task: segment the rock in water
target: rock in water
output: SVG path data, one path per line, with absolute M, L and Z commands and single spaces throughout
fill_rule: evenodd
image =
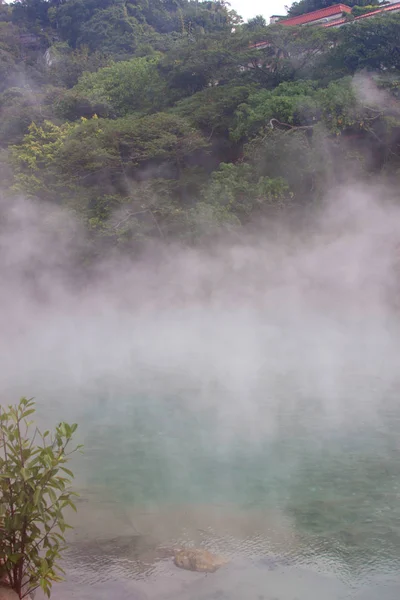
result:
M 188 570 L 199 572 L 215 572 L 220 567 L 224 565 L 228 562 L 220 557 L 213 554 L 206 550 L 200 549 L 181 549 L 183 550 L 176 551 L 174 557 L 174 562 L 177 567 Z

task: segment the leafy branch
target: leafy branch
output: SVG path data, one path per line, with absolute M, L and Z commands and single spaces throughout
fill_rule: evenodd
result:
M 68 507 L 77 510 L 72 499 L 76 494 L 69 489 L 74 474 L 65 466 L 72 454 L 82 447 L 77 446 L 70 449 L 72 438 L 77 428 L 76 424 L 59 423 L 52 435 L 48 430 L 42 434 L 36 426 L 31 434 L 33 422 L 27 419 L 35 412 L 35 404 L 32 399 L 22 398 L 17 406 L 9 406 L 5 409 L 0 407 L 0 578 L 5 580 L 21 599 L 27 596 L 39 587 L 50 597 L 53 582 L 61 581 L 63 571 L 59 564 L 61 553 L 66 547 L 64 533 L 70 527 L 65 521 L 63 511 Z M 35 443 L 37 437 L 41 438 L 39 443 Z

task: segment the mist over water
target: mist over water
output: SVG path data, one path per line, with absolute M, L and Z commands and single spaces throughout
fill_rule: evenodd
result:
M 400 237 L 400 214 L 390 190 L 353 185 L 331 193 L 319 214 L 300 226 L 260 227 L 260 232 L 200 249 L 173 246 L 153 248 L 136 260 L 117 255 L 88 269 L 79 264 L 79 252 L 87 244 L 76 223 L 63 212 L 37 207 L 25 200 L 13 205 L 4 197 L 0 214 L 1 386 L 3 401 L 14 402 L 22 395 L 36 396 L 41 421 L 52 423 L 62 419 L 78 421 L 86 453 L 74 464 L 82 494 L 70 563 L 71 572 L 83 582 L 98 581 L 98 570 L 111 573 L 167 575 L 157 547 L 187 543 L 214 548 L 236 560 L 259 559 L 271 554 L 336 575 L 335 584 L 395 573 L 400 563 L 400 478 L 399 405 L 400 349 L 398 299 L 398 248 Z M 115 547 L 107 540 L 142 536 L 151 541 L 125 552 L 122 542 Z M 262 581 L 265 573 L 257 562 L 243 571 L 239 581 Z M 203 592 L 180 597 L 213 598 L 205 587 Z M 84 556 L 87 560 L 82 577 L 78 572 Z M 151 550 L 154 559 L 142 557 Z

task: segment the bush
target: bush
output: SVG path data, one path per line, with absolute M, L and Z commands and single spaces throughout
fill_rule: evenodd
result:
M 354 6 L 352 9 L 351 14 L 355 17 L 357 17 L 368 13 L 376 10 L 380 7 L 379 6 L 373 5 L 368 5 L 364 6 Z
M 53 581 L 61 581 L 63 571 L 58 563 L 65 546 L 64 533 L 69 526 L 65 522 L 63 514 L 65 508 L 70 507 L 76 511 L 72 498 L 75 494 L 69 489 L 73 474 L 65 465 L 80 445 L 67 452 L 73 435 L 77 428 L 76 424 L 59 423 L 52 435 L 48 430 L 42 434 L 28 417 L 35 412 L 34 401 L 22 398 L 18 405 L 0 409 L 0 580 L 5 580 L 21 599 L 40 587 L 49 597 Z

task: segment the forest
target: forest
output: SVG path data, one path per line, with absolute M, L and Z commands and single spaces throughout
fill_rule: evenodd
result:
M 0 6 L 0 165 L 2 192 L 8 203 L 21 196 L 43 204 L 60 206 L 74 216 L 86 231 L 90 256 L 114 247 L 134 253 L 150 240 L 188 244 L 205 243 L 222 235 L 236 236 L 278 216 L 316 210 L 330 187 L 353 180 L 396 184 L 400 175 L 400 14 L 386 14 L 351 22 L 339 28 L 285 27 L 278 23 L 271 25 L 260 15 L 246 22 L 223 0 L 21 0 Z M 333 3 L 327 0 L 301 0 L 288 9 L 292 16 Z M 374 2 L 350 2 L 359 9 Z

